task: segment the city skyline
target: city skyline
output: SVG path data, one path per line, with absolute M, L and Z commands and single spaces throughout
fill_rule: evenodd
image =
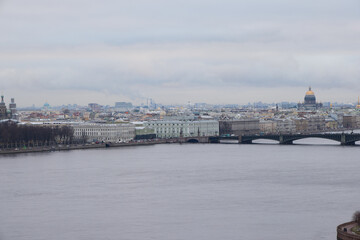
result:
M 359 16 L 360 3 L 354 0 L 342 2 L 334 1 L 264 1 L 226 1 L 221 4 L 215 1 L 153 1 L 121 2 L 109 0 L 100 3 L 93 1 L 51 1 L 37 0 L 30 2 L 22 0 L 13 1 L 1 0 L 0 5 L 0 31 L 4 33 L 0 41 L 0 90 L 6 98 L 15 97 L 19 108 L 33 104 L 40 106 L 46 102 L 55 105 L 76 103 L 82 105 L 93 102 L 111 106 L 115 101 L 124 101 L 139 104 L 150 97 L 161 104 L 179 104 L 187 102 L 204 102 L 212 104 L 245 104 L 249 102 L 301 102 L 308 87 L 312 86 L 319 101 L 353 103 L 360 94 L 359 78 L 360 47 L 357 41 L 360 37 Z
M 38 104 L 27 102 L 22 105 L 17 104 L 21 108 L 30 108 L 34 107 L 38 108 L 44 107 L 45 105 L 53 107 L 69 106 L 73 105 L 82 106 L 82 107 L 87 106 L 91 104 L 97 104 L 101 106 L 107 106 L 112 107 L 116 106 L 116 103 L 120 102 L 134 104 L 134 106 L 147 106 L 150 104 L 154 106 L 193 106 L 197 104 L 206 104 L 214 106 L 218 106 L 233 105 L 244 106 L 256 104 L 273 105 L 281 104 L 285 103 L 294 105 L 294 109 L 299 104 L 304 104 L 304 98 L 299 101 L 291 101 L 286 99 L 279 101 L 268 102 L 257 99 L 251 101 L 241 103 L 237 102 L 213 102 L 213 103 L 201 101 L 195 102 L 188 101 L 176 103 L 167 103 L 159 102 L 152 98 L 148 98 L 142 102 L 138 102 L 118 100 L 114 102 L 108 102 L 104 103 L 103 99 L 97 99 L 100 101 L 93 101 L 87 102 L 83 100 L 81 101 L 70 102 L 62 101 L 57 104 L 53 104 L 53 102 L 45 101 Z M 318 100 L 317 103 L 323 103 L 341 105 L 359 105 L 359 96 L 356 102 L 353 98 L 353 100 L 348 102 L 324 101 Z M 5 103 L 9 103 L 15 96 L 5 96 L 2 92 L 1 96 L 3 97 Z

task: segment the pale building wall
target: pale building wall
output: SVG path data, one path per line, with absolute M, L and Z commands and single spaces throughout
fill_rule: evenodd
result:
M 244 135 L 248 135 L 257 134 L 260 132 L 259 119 L 240 119 L 238 120 L 226 120 L 220 121 L 220 133 L 221 135 L 226 134 L 233 134 L 239 136 Z
M 296 125 L 294 121 L 290 119 L 279 119 L 281 120 L 276 120 L 277 124 L 276 128 L 278 133 L 287 134 L 291 134 L 296 132 Z
M 263 133 L 269 134 L 270 133 L 275 133 L 276 131 L 276 122 L 274 121 L 260 121 L 259 124 L 260 132 Z
M 208 121 L 155 121 L 145 122 L 144 125 L 145 127 L 153 129 L 158 138 L 176 138 L 180 137 L 203 136 L 219 136 L 219 122 L 214 120 L 210 120 Z
M 74 130 L 74 139 L 81 139 L 86 138 L 86 141 L 90 142 L 93 141 L 116 142 L 126 142 L 134 139 L 135 135 L 135 128 L 133 124 L 74 124 L 72 126 Z

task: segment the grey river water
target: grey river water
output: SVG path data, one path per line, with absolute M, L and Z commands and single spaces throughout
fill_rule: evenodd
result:
M 314 141 L 310 139 L 303 145 L 283 146 L 276 144 L 254 144 L 250 145 L 228 144 L 173 144 L 105 149 L 85 150 L 0 156 L 0 240 L 92 240 L 109 239 L 140 240 L 144 239 L 169 240 L 229 240 L 242 239 L 247 240 L 336 239 L 336 226 L 350 219 L 354 211 L 360 209 L 360 146 L 344 147 L 330 141 Z M 313 145 L 313 143 L 327 143 L 324 145 Z

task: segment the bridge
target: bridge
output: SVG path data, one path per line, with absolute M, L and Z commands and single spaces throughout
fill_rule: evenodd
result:
M 355 145 L 355 141 L 360 141 L 360 134 L 340 133 L 316 133 L 312 134 L 283 134 L 261 135 L 251 135 L 243 136 L 213 137 L 209 137 L 209 143 L 218 143 L 225 140 L 238 140 L 239 143 L 248 144 L 252 143 L 252 141 L 260 139 L 273 140 L 277 141 L 281 144 L 294 144 L 292 142 L 300 139 L 311 138 L 319 138 L 333 140 L 338 142 L 342 145 Z
M 183 137 L 177 138 L 165 139 L 164 142 L 169 143 L 209 143 L 209 138 L 211 137 L 205 136 L 195 136 L 191 137 Z

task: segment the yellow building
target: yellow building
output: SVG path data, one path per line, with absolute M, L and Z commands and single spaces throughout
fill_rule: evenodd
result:
M 339 129 L 338 128 L 338 122 L 333 119 L 328 119 L 324 120 L 326 121 L 326 129 L 333 130 Z

